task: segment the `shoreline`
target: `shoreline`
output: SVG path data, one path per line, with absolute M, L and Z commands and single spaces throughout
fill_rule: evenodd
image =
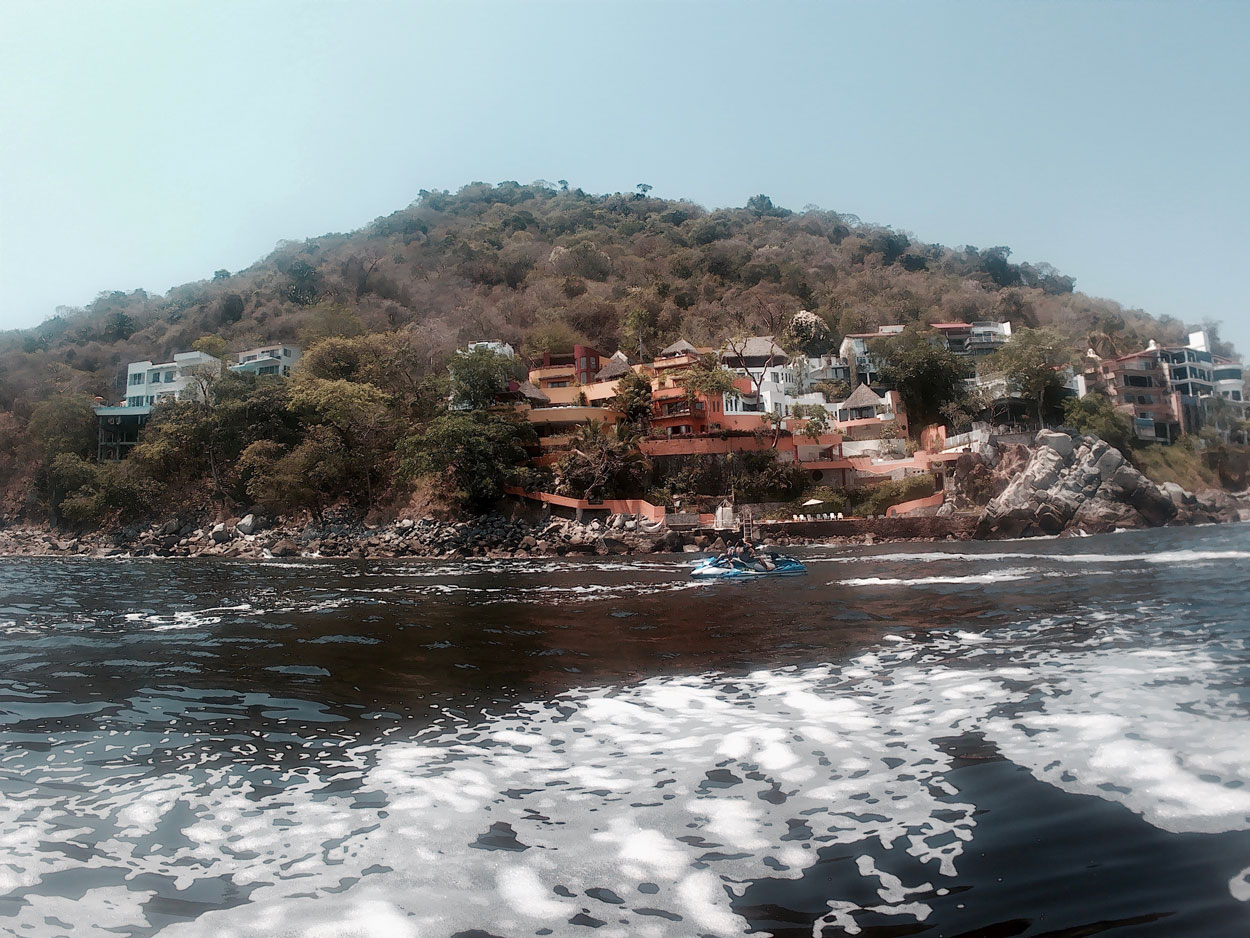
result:
M 715 552 L 740 534 L 736 531 L 642 530 L 636 520 L 620 516 L 586 523 L 553 517 L 536 522 L 493 516 L 471 521 L 444 522 L 405 519 L 378 526 L 350 523 L 263 526 L 253 521 L 251 533 L 241 533 L 238 522 L 199 526 L 183 525 L 174 530 L 174 521 L 145 528 L 63 534 L 45 526 L 0 528 L 0 559 L 81 557 L 86 559 L 207 558 L 255 560 L 284 559 L 402 559 L 445 561 L 614 557 Z M 995 541 L 1003 538 L 977 536 L 980 511 L 938 517 L 922 516 L 757 524 L 756 541 L 766 546 L 867 546 L 880 543 Z M 1173 524 L 1166 527 L 1207 525 Z
M 356 522 L 265 526 L 251 517 L 208 525 L 179 525 L 174 521 L 137 528 L 63 533 L 44 525 L 0 528 L 0 558 L 37 557 L 169 557 L 254 559 L 320 558 L 327 559 L 406 559 L 455 560 L 619 556 L 650 556 L 714 551 L 740 536 L 740 531 L 682 530 L 647 525 L 638 519 L 619 515 L 588 522 L 550 516 L 538 521 L 489 516 L 468 521 L 446 522 L 404 519 L 375 527 Z M 887 542 L 971 540 L 978 514 L 939 517 L 859 519 L 761 524 L 755 527 L 757 541 L 768 546 L 784 547 L 817 544 L 855 545 Z

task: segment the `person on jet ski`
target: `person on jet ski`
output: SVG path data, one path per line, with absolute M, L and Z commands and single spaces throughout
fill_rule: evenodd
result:
M 749 539 L 744 537 L 742 544 L 742 560 L 749 565 L 752 564 L 765 571 L 770 571 L 775 569 L 775 565 L 769 557 L 757 553 L 753 545 Z

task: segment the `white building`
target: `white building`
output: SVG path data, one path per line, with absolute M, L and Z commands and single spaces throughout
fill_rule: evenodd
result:
M 498 355 L 511 359 L 516 359 L 516 354 L 515 349 L 508 343 L 498 340 L 480 340 L 467 344 L 465 351 L 471 353 L 481 349 L 488 350 Z
M 171 362 L 157 364 L 150 361 L 133 362 L 128 365 L 125 404 L 127 408 L 150 407 L 167 399 L 194 400 L 203 398 L 205 379 L 220 375 L 224 366 L 219 359 L 198 351 L 177 353 Z
M 290 377 L 293 369 L 301 357 L 301 349 L 297 346 L 286 344 L 270 344 L 241 352 L 237 357 L 237 363 L 230 366 L 230 371 L 260 375 L 271 375 L 285 377 Z

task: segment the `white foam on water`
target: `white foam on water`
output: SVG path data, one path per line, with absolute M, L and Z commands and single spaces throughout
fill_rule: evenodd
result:
M 1133 553 L 1091 553 L 1079 552 L 1057 553 L 1021 552 L 949 552 L 941 551 L 885 553 L 881 554 L 848 554 L 805 557 L 803 562 L 867 563 L 880 562 L 919 563 L 961 562 L 979 563 L 996 563 L 1022 561 L 1048 561 L 1071 564 L 1188 564 L 1235 560 L 1250 560 L 1250 551 L 1236 550 L 1174 550 L 1168 551 Z
M 628 687 L 580 689 L 475 723 L 456 718 L 421 735 L 361 743 L 348 736 L 319 736 L 313 758 L 282 766 L 260 737 L 228 754 L 185 745 L 188 758 L 175 773 L 136 772 L 127 755 L 150 752 L 169 736 L 100 733 L 42 754 L 0 753 L 0 774 L 28 784 L 9 784 L 0 800 L 0 889 L 23 891 L 66 869 L 123 869 L 129 881 L 147 874 L 172 878 L 178 890 L 218 877 L 253 889 L 247 903 L 162 929 L 163 938 L 360 935 L 375 938 L 445 935 L 476 928 L 502 934 L 686 936 L 693 934 L 746 935 L 749 924 L 731 906 L 752 879 L 799 877 L 823 848 L 842 844 L 878 900 L 871 910 L 902 921 L 925 922 L 932 910 L 916 897 L 952 880 L 977 833 L 976 807 L 959 798 L 949 750 L 934 740 L 980 733 L 1010 759 L 1055 787 L 1120 803 L 1164 831 L 1250 830 L 1250 765 L 1241 701 L 1220 686 L 1227 673 L 1203 647 L 1124 647 L 1124 627 L 1106 619 L 1095 637 L 1055 649 L 1036 637 L 1063 624 L 1045 618 L 1027 629 L 935 632 L 909 640 L 899 636 L 842 667 L 767 670 L 736 678 L 715 674 L 653 679 Z M 73 902 L 32 893 L 17 922 L 32 935 L 56 919 L 87 935 L 90 927 L 143 927 L 146 892 L 109 886 Z M 834 895 L 812 934 L 830 925 L 857 934 L 861 907 Z M 869 851 L 877 845 L 909 853 L 922 873 L 902 876 L 880 869 Z M 1227 884 L 1231 896 L 1250 902 L 1250 865 Z M 801 819 L 811 834 L 793 838 L 793 819 Z
M 912 586 L 935 585 L 981 585 L 1030 579 L 1040 576 L 1041 571 L 1035 568 L 1010 568 L 989 573 L 963 575 L 908 577 L 871 577 L 849 578 L 832 581 L 829 585 L 858 586 Z

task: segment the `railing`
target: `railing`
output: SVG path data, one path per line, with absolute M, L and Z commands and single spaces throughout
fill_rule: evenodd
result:
M 526 491 L 518 486 L 505 487 L 506 494 L 538 501 L 555 506 L 583 510 L 605 510 L 612 514 L 636 514 L 654 522 L 664 522 L 668 510 L 663 506 L 658 506 L 641 499 L 609 499 L 598 502 L 558 495 L 553 493 Z

